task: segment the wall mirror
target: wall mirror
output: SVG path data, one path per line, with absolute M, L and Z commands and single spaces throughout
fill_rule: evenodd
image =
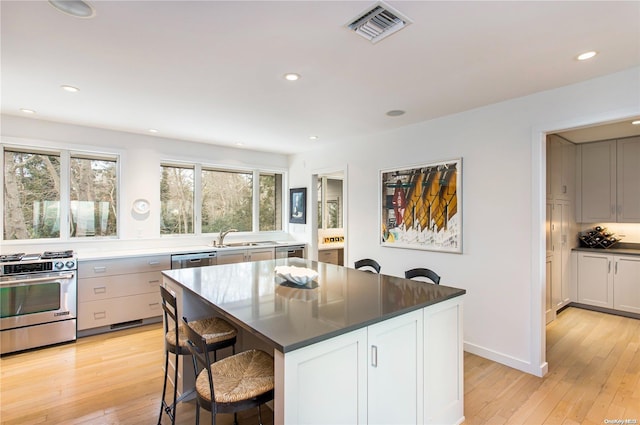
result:
M 343 227 L 343 176 L 341 172 L 335 174 L 318 176 L 318 207 L 317 211 L 318 217 L 318 229 L 334 229 Z

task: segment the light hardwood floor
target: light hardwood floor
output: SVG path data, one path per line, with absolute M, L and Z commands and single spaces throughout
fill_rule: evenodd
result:
M 640 425 L 640 321 L 570 307 L 547 327 L 547 359 L 550 365 L 547 377 L 538 378 L 471 354 L 465 353 L 465 425 L 488 424 L 563 424 L 604 424 L 606 420 L 634 420 Z M 57 424 L 156 424 L 162 383 L 163 346 L 161 326 L 157 324 L 103 335 L 82 338 L 75 343 L 6 356 L 0 359 L 0 417 L 2 425 Z M 177 423 L 185 425 L 194 423 L 194 403 L 186 403 L 179 406 Z M 255 409 L 240 416 L 240 424 L 257 424 Z M 264 424 L 272 424 L 274 418 L 268 408 L 262 408 Z M 218 415 L 218 424 L 227 425 L 233 421 L 231 415 Z M 203 424 L 209 423 L 210 416 L 203 410 L 201 419 Z

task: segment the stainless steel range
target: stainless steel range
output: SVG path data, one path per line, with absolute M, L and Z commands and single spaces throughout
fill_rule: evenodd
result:
M 41 254 L 23 254 L 0 255 L 0 354 L 4 354 L 64 342 L 76 340 L 77 303 L 77 260 L 73 251 L 47 251 Z

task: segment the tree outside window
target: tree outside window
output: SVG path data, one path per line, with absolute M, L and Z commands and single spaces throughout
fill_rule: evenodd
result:
M 271 231 L 282 230 L 282 175 L 274 173 L 270 174 L 260 173 L 259 178 L 259 231 Z
M 117 236 L 117 181 L 116 177 L 117 165 L 116 160 L 107 160 L 78 157 L 71 157 L 70 212 L 70 233 L 71 237 L 112 236 Z
M 45 238 L 60 238 L 60 154 L 26 152 L 22 151 L 4 150 L 4 240 L 11 240 Z
M 202 233 L 212 233 L 219 232 L 233 228 L 239 231 L 252 231 L 253 203 L 253 172 L 246 172 L 214 170 L 202 169 L 202 206 L 201 210 L 202 220 Z
M 161 168 L 160 196 L 161 204 L 161 234 L 187 234 L 194 233 L 194 168 L 164 165 Z

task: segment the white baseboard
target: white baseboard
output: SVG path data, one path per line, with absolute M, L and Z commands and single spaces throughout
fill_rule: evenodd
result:
M 540 377 L 544 376 L 548 370 L 548 365 L 546 362 L 536 367 L 536 366 L 529 362 L 482 347 L 468 342 L 464 342 L 464 351 L 496 362 L 532 375 Z

